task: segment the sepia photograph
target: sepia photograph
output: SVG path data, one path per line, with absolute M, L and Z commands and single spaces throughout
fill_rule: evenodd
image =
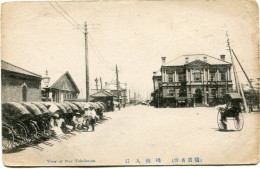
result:
M 60 167 L 75 166 L 98 167 L 163 166 L 255 165 L 259 163 L 260 155 L 259 137 L 260 127 L 260 84 L 259 39 L 259 8 L 256 0 L 114 0 L 58 1 L 17 1 L 1 3 L 1 84 L 2 164 L 7 167 Z

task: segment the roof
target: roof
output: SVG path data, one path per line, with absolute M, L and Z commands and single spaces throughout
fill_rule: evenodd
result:
M 57 80 L 50 86 L 50 88 L 55 89 L 67 91 L 72 91 L 77 93 L 81 93 L 80 92 L 76 84 L 72 78 L 69 72 L 68 71 L 65 73 Z
M 229 99 L 227 100 L 234 99 L 238 99 L 242 100 L 242 98 L 240 94 L 238 93 L 228 93 L 224 95 L 224 98 Z
M 121 83 L 119 84 L 121 89 L 124 90 L 128 89 L 127 88 L 127 84 L 125 83 Z
M 154 74 L 153 73 L 154 78 L 156 76 L 161 76 L 161 71 L 159 70 Z
M 117 90 L 117 87 L 116 82 L 112 81 L 111 83 L 107 83 L 105 87 L 102 89 L 107 90 Z M 127 88 L 127 84 L 125 83 L 120 83 L 119 86 L 119 90 L 126 90 Z
M 200 61 L 204 62 L 204 57 L 207 57 L 207 64 L 214 65 L 225 65 L 232 64 L 228 62 L 211 56 L 204 54 L 192 54 L 190 55 L 182 55 L 166 63 L 164 66 L 181 66 L 185 65 L 186 58 L 188 58 L 188 63 L 190 63 L 194 61 L 200 60 Z
M 4 70 L 17 73 L 21 74 L 35 77 L 40 78 L 42 78 L 42 76 L 37 74 L 24 69 L 9 63 L 5 61 L 1 60 L 1 70 Z
M 91 95 L 91 97 L 114 97 L 114 95 L 110 92 L 103 90 L 100 91 Z

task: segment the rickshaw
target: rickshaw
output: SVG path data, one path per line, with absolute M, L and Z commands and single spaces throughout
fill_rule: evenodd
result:
M 10 151 L 11 150 L 18 146 L 25 144 L 34 136 L 34 131 L 30 130 L 32 126 L 31 125 L 30 120 L 33 117 L 27 109 L 20 104 L 18 103 L 12 102 L 8 102 L 10 103 L 3 103 L 2 106 L 2 147 L 4 152 Z
M 28 102 L 20 102 L 20 104 L 24 106 L 32 115 L 32 117 L 31 122 L 34 127 L 33 126 L 34 130 L 36 127 L 38 137 L 40 137 L 44 135 L 45 134 L 45 130 L 44 125 L 42 119 L 42 113 L 38 107 Z M 35 137 L 37 137 L 36 135 Z
M 52 133 L 49 127 L 49 123 L 51 116 L 52 113 L 48 110 L 48 108 L 49 106 L 43 102 L 30 102 L 34 105 L 40 110 L 42 114 L 41 119 L 42 117 L 42 124 L 44 128 L 45 132 L 44 137 L 48 138 L 48 137 L 52 135 Z
M 227 120 L 233 120 L 236 130 L 241 131 L 244 125 L 244 121 L 242 113 L 243 111 L 242 104 L 243 100 L 239 93 L 229 93 L 224 95 L 224 99 L 226 103 L 226 108 L 220 107 L 219 110 L 217 117 L 217 123 L 220 130 L 227 130 Z

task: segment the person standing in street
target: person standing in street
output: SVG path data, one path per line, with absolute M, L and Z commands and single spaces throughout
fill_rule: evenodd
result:
M 94 129 L 96 121 L 96 113 L 93 106 L 90 106 L 90 124 L 92 128 L 92 131 L 94 131 Z

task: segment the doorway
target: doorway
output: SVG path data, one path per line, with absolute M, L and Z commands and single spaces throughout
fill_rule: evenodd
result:
M 201 89 L 198 89 L 198 87 L 195 91 L 195 103 L 202 103 L 202 93 Z

